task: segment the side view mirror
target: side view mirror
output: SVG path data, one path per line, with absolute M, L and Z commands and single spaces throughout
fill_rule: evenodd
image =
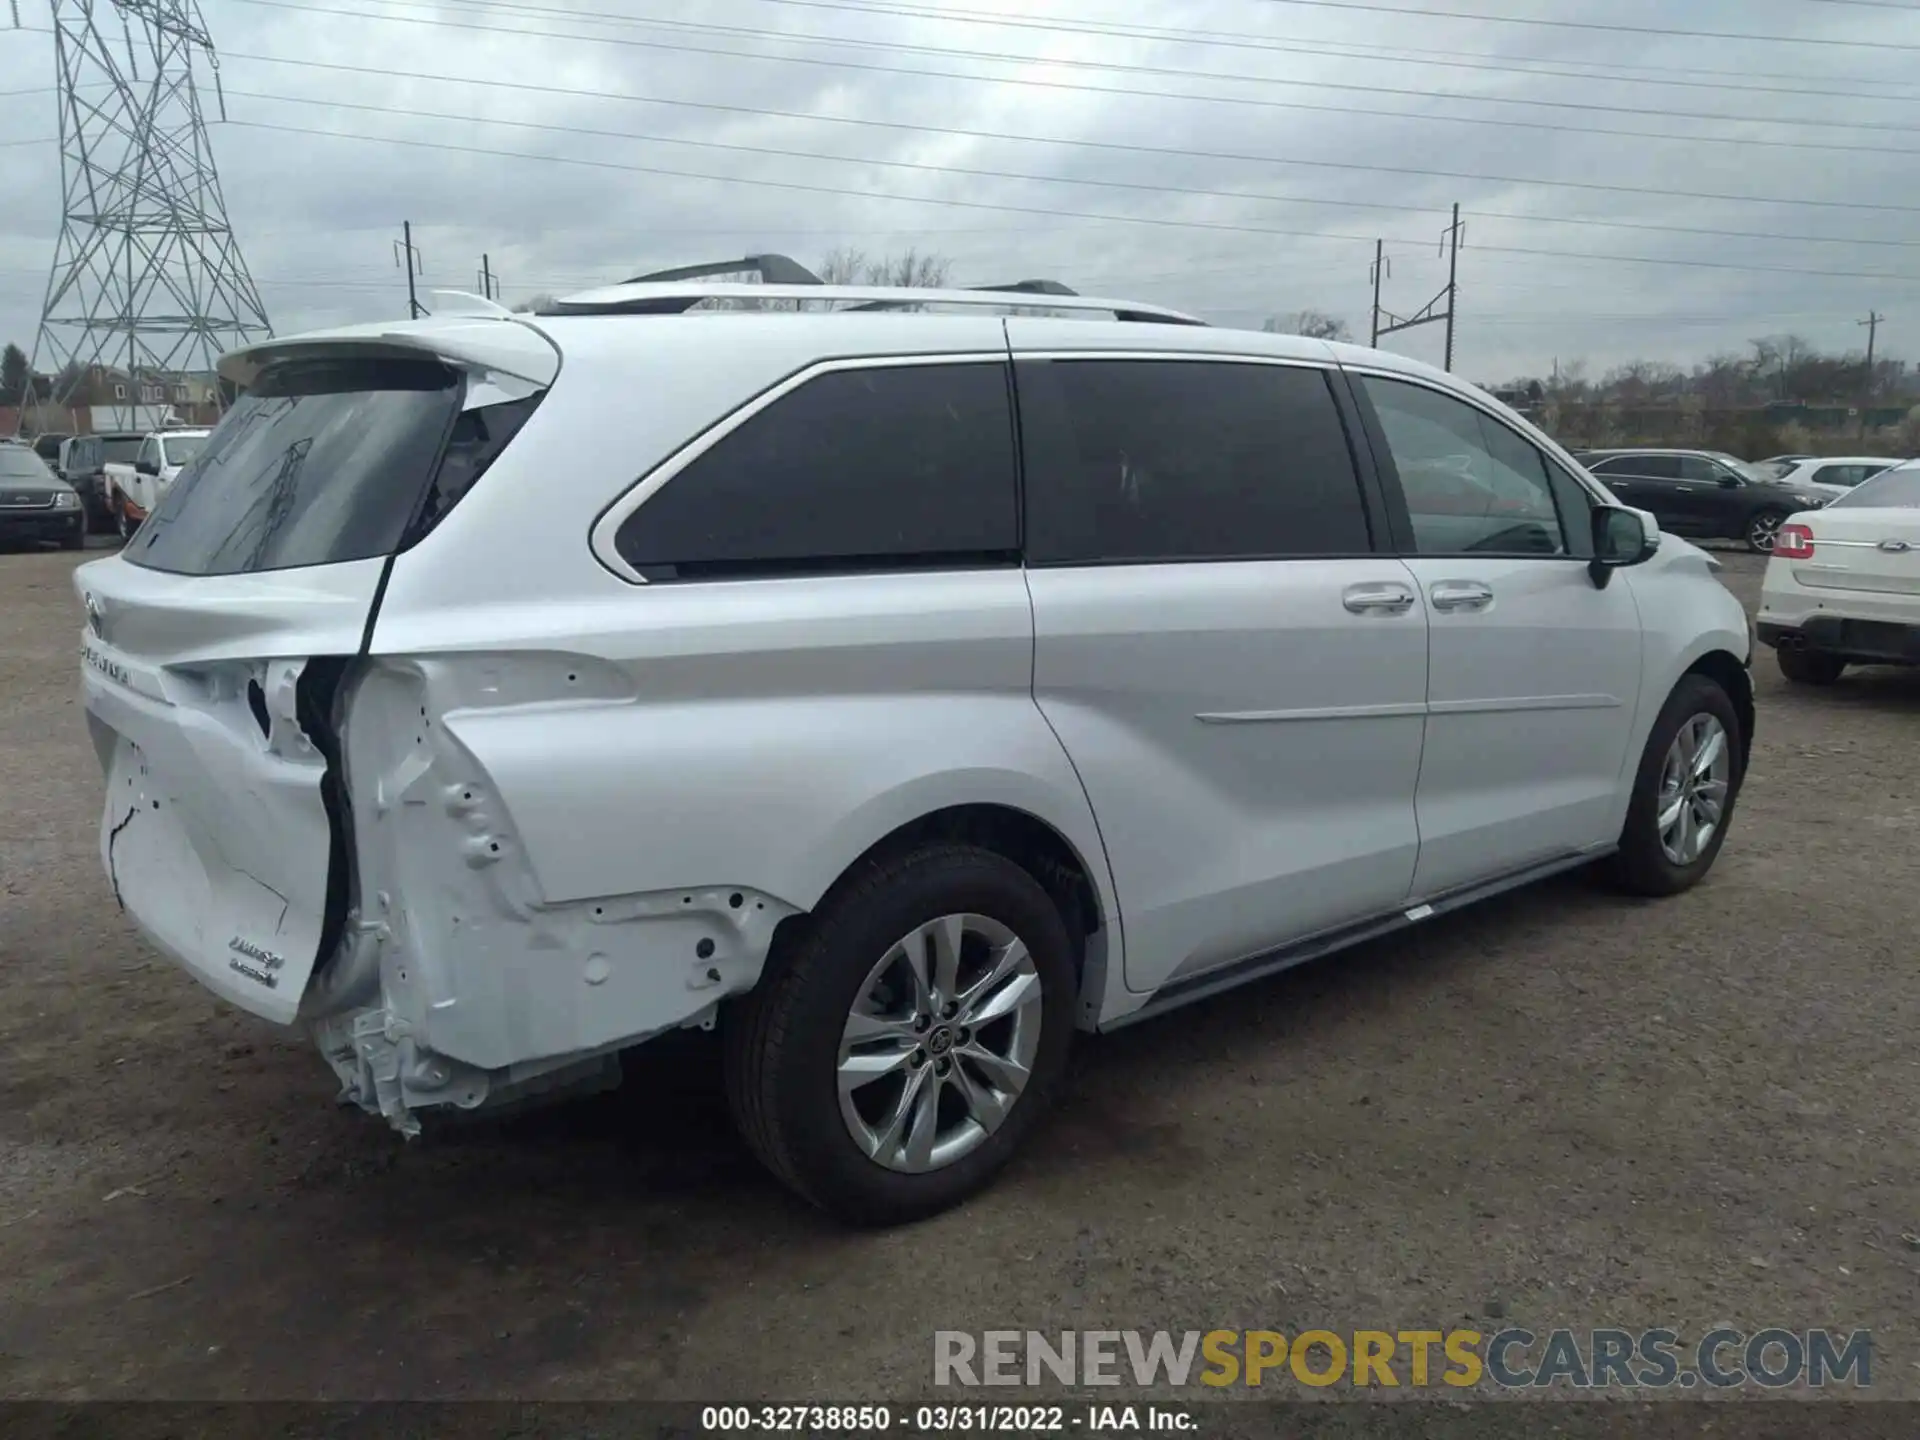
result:
M 1720 488 L 1729 489 L 1741 488 L 1743 482 L 1736 476 L 1726 473 L 1722 473 L 1717 476 L 1717 482 Z
M 1589 564 L 1589 573 L 1596 588 L 1606 588 L 1613 570 L 1645 563 L 1658 552 L 1658 530 L 1650 530 L 1641 512 L 1620 506 L 1595 506 L 1591 513 L 1592 535 L 1594 555 Z
M 137 473 L 145 475 L 154 476 L 158 475 L 158 467 L 153 461 L 146 459 L 137 459 L 134 467 Z

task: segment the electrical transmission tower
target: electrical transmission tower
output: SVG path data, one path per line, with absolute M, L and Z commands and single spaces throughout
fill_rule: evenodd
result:
M 273 333 L 228 221 L 195 76 L 195 57 L 204 57 L 224 117 L 215 52 L 196 0 L 51 0 L 58 81 L 63 198 L 62 226 L 49 277 L 34 358 L 36 371 L 82 381 L 92 365 L 116 367 L 127 372 L 128 404 L 140 403 L 145 382 L 211 370 L 222 352 Z M 69 399 L 56 380 L 56 403 Z

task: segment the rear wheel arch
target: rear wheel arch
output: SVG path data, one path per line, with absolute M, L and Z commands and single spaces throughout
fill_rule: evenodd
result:
M 1103 901 L 1085 857 L 1055 826 L 1028 811 L 1000 803 L 959 804 L 933 811 L 901 825 L 875 842 L 842 871 L 827 891 L 829 897 L 873 864 L 937 840 L 967 844 L 1004 856 L 1032 876 L 1053 901 L 1074 943 L 1077 964 L 1083 964 L 1085 941 L 1107 923 Z

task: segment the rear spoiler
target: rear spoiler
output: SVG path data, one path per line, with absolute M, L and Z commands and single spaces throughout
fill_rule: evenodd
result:
M 217 363 L 219 376 L 244 390 L 268 365 L 293 358 L 433 357 L 465 370 L 506 375 L 545 389 L 560 370 L 561 353 L 543 333 L 523 320 L 495 317 L 462 316 L 402 323 L 384 322 L 270 340 L 228 353 Z

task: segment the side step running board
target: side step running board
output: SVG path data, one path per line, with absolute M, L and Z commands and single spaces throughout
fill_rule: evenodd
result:
M 1618 846 L 1608 845 L 1547 861 L 1490 881 L 1459 889 L 1426 902 L 1314 935 L 1163 987 L 1147 1004 L 1099 1028 L 1103 1031 L 1119 1029 L 1358 944 L 1418 924 L 1434 916 L 1461 909 L 1498 894 L 1586 865 L 1611 853 Z

